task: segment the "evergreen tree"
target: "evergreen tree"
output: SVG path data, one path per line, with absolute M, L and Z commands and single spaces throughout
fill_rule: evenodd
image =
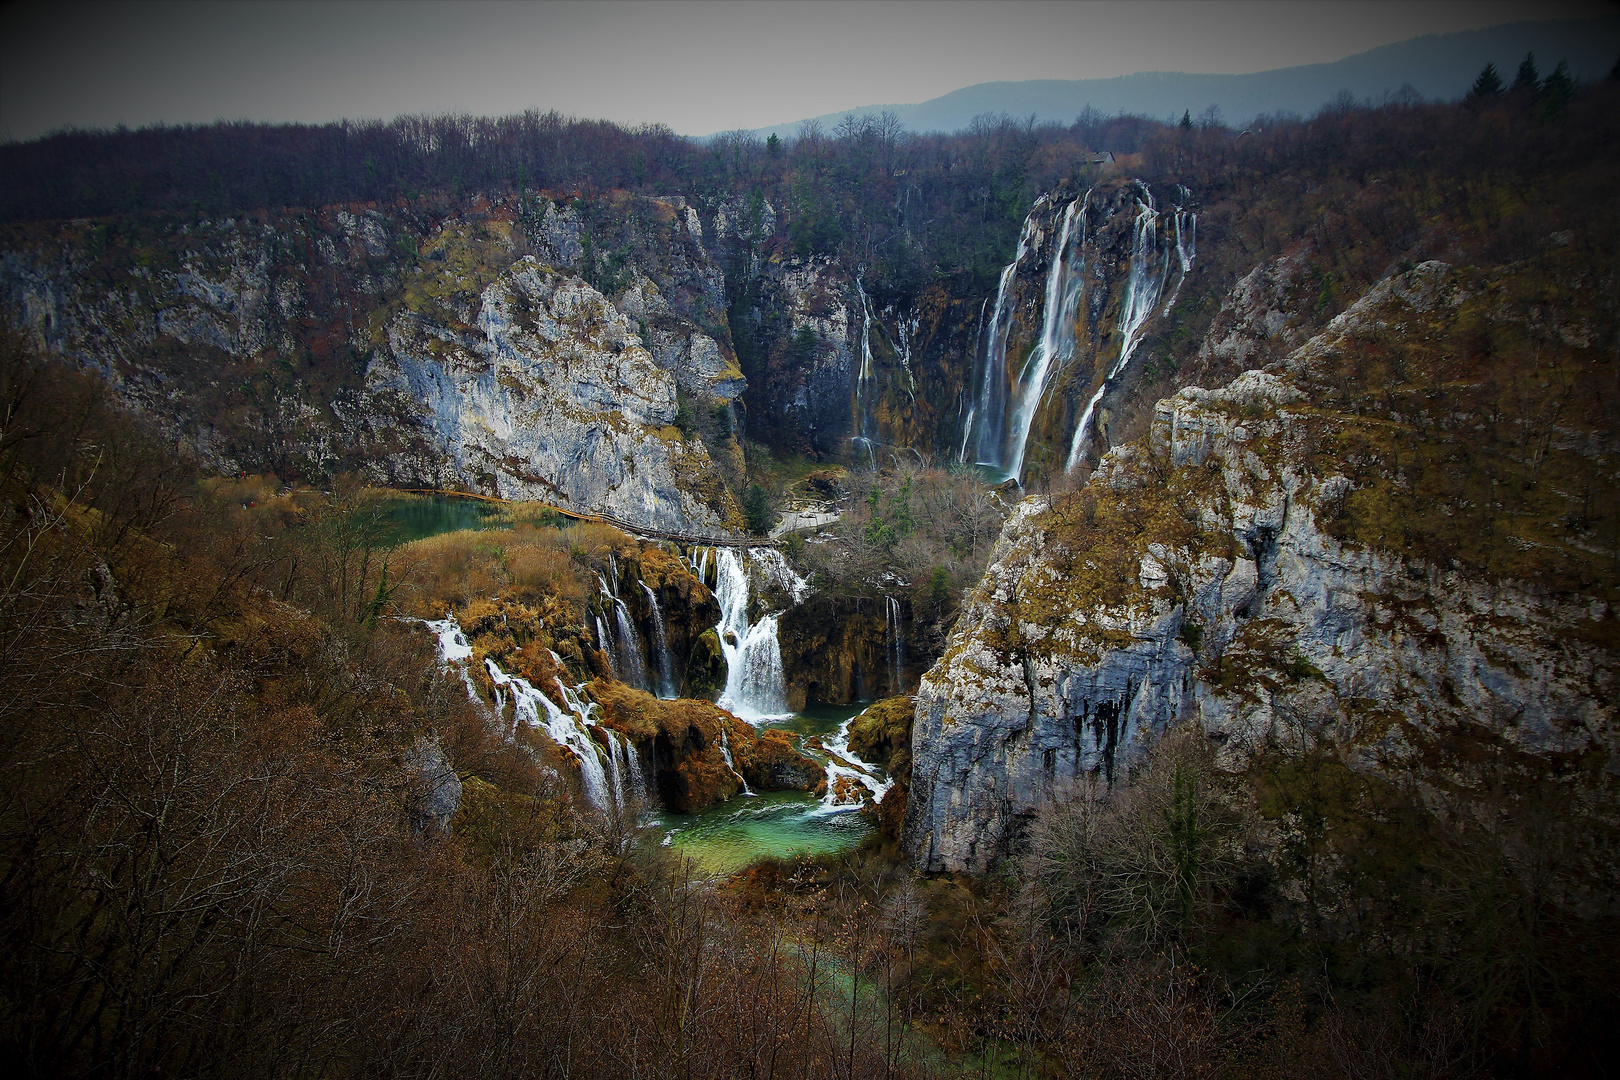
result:
M 1468 100 L 1477 100 L 1502 93 L 1503 85 L 1498 71 L 1493 62 L 1487 62 L 1473 84 L 1468 96 Z
M 1179 127 L 1184 131 L 1190 131 L 1193 126 L 1190 116 L 1190 110 L 1186 110 L 1180 122 Z
M 1568 68 L 1567 61 L 1561 60 L 1553 72 L 1546 78 L 1541 87 L 1542 113 L 1543 117 L 1555 115 L 1568 103 L 1574 92 L 1574 82 Z
M 1540 79 L 1533 52 L 1527 54 L 1519 66 L 1513 87 L 1514 91 L 1525 90 L 1536 92 L 1540 87 Z

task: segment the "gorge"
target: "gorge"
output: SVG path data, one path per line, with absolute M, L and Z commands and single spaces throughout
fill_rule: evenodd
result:
M 1243 129 L 1121 121 L 1105 147 L 1083 129 L 990 121 L 958 135 L 910 135 L 867 122 L 769 145 L 737 134 L 706 144 L 546 117 L 422 122 L 435 138 L 403 142 L 386 198 L 334 179 L 323 203 L 257 200 L 241 178 L 186 211 L 166 205 L 2 225 L 5 637 L 17 807 L 3 822 L 19 901 L 7 927 L 40 958 L 6 971 L 7 988 L 103 985 L 60 935 L 102 936 L 130 986 L 176 1002 L 230 968 L 244 988 L 198 1009 L 273 1026 L 247 983 L 296 1018 L 267 1063 L 361 999 L 405 1072 L 479 1058 L 471 1031 L 514 1032 L 509 1074 L 642 1076 L 705 1053 L 761 1076 L 767 1043 L 814 1075 L 1124 1075 L 1098 1055 L 1172 1043 L 1224 1076 L 1385 1049 L 1390 1062 L 1445 1056 L 1435 1075 L 1599 1074 L 1613 929 L 1620 491 L 1616 82 L 1545 95 L 1347 108 Z M 233 950 L 172 978 L 140 959 L 167 933 L 208 938 L 217 920 Z M 214 1028 L 177 1005 L 162 1041 L 126 1033 L 157 1074 L 172 1043 L 207 1058 Z M 157 156 L 204 153 L 179 129 L 152 136 Z M 313 955 L 334 997 L 300 1002 Z

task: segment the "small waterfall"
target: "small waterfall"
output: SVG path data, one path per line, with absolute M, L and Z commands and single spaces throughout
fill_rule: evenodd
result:
M 885 612 L 887 654 L 891 695 L 897 695 L 903 692 L 904 647 L 900 605 L 897 597 L 885 596 L 886 603 Z
M 544 727 L 554 742 L 571 750 L 579 760 L 581 778 L 587 800 L 601 810 L 610 811 L 620 805 L 622 786 L 617 780 L 617 765 L 613 763 L 614 779 L 610 779 L 609 773 L 603 762 L 604 749 L 588 732 L 594 726 L 593 707 L 571 692 L 558 680 L 557 684 L 570 708 L 566 712 L 524 678 L 507 675 L 492 659 L 486 658 L 485 664 L 494 685 L 511 694 L 514 705 L 515 719 L 534 727 Z M 609 762 L 613 762 L 611 750 L 606 752 Z
M 823 750 L 826 756 L 827 789 L 818 812 L 827 813 L 858 809 L 860 801 L 840 804 L 837 800 L 837 782 L 840 777 L 851 780 L 867 790 L 872 798 L 881 800 L 894 784 L 892 778 L 881 776 L 880 771 L 864 763 L 850 751 L 848 744 L 849 728 L 854 718 L 843 721 L 836 733 L 823 739 Z
M 1021 481 L 1029 431 L 1042 402 L 1052 372 L 1072 357 L 1075 344 L 1075 317 L 1084 284 L 1084 260 L 1070 257 L 1085 244 L 1086 219 L 1084 211 L 1090 196 L 1089 192 L 1069 204 L 1064 213 L 1058 242 L 1053 251 L 1047 278 L 1041 336 L 1025 361 L 1020 378 L 1006 468 L 1012 477 Z M 1074 239 L 1076 221 L 1080 224 L 1078 240 Z
M 600 615 L 596 617 L 597 638 L 603 649 L 608 652 L 611 665 L 617 677 L 626 684 L 642 690 L 649 689 L 646 660 L 640 637 L 626 605 L 617 595 L 618 577 L 616 562 L 610 554 L 610 569 L 612 584 L 598 571 L 596 575 L 599 582 L 602 608 L 612 603 L 616 631 L 608 628 L 605 617 Z
M 855 434 L 850 441 L 864 450 L 868 460 L 868 467 L 875 469 L 876 430 L 870 412 L 875 375 L 871 346 L 871 336 L 874 321 L 870 301 L 858 276 L 856 285 L 862 308 L 861 361 L 855 386 Z
M 722 725 L 720 729 L 720 737 L 719 744 L 723 760 L 733 776 L 737 778 L 742 788 L 742 794 L 750 796 L 754 795 L 742 774 L 736 769 L 735 764 L 729 749 L 729 745 L 726 731 Z
M 777 630 L 777 615 L 769 615 L 751 626 L 748 619 L 749 582 L 742 558 L 732 548 L 717 550 L 717 575 L 716 598 L 721 608 L 721 621 L 716 627 L 728 668 L 725 688 L 718 703 L 741 718 L 752 722 L 787 714 L 784 676 Z
M 609 665 L 616 676 L 621 669 L 613 634 L 599 611 L 591 611 L 591 616 L 598 648 L 607 653 Z M 604 594 L 606 594 L 604 583 Z
M 621 654 L 624 668 L 620 675 L 621 681 L 638 689 L 645 690 L 649 689 L 646 660 L 639 635 L 624 601 L 615 597 L 614 601 Z
M 657 696 L 666 700 L 674 699 L 677 695 L 674 682 L 673 663 L 668 643 L 666 624 L 655 592 L 643 582 L 642 587 L 648 598 L 652 613 L 654 633 L 653 644 L 658 666 L 658 677 Z
M 1141 341 L 1143 328 L 1157 306 L 1171 271 L 1170 256 L 1173 249 L 1177 257 L 1179 273 L 1170 297 L 1163 308 L 1167 314 L 1195 257 L 1195 217 L 1178 205 L 1173 209 L 1174 244 L 1159 250 L 1157 225 L 1161 215 L 1154 207 L 1151 192 L 1143 185 L 1134 226 L 1130 268 L 1118 325 L 1121 341 L 1120 354 L 1088 402 L 1076 427 L 1065 467 L 1071 470 L 1082 460 L 1089 448 L 1091 423 L 1096 408 L 1110 385 L 1125 369 Z

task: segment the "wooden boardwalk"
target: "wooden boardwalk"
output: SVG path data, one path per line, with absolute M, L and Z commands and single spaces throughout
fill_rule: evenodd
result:
M 440 489 L 402 489 L 409 493 L 469 499 L 502 506 L 536 506 L 574 520 L 609 525 L 633 536 L 650 539 L 665 540 L 694 545 L 741 548 L 774 546 L 774 539 L 693 533 L 654 529 L 634 524 L 608 514 L 596 514 L 568 509 L 536 500 L 515 501 L 471 492 Z

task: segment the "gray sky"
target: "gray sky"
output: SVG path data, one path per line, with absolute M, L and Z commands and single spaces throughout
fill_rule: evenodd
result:
M 239 119 L 312 122 L 418 113 L 510 114 L 532 107 L 625 122 L 661 122 L 686 135 L 766 126 L 863 105 L 919 102 L 973 83 L 998 80 L 1111 77 L 1145 70 L 1240 73 L 1336 59 L 1420 34 L 1478 28 L 1514 20 L 1606 15 L 1616 6 L 1599 0 L 1444 0 L 1410 0 L 1045 2 L 656 0 L 652 2 L 563 2 L 388 0 L 241 2 L 92 2 L 15 0 L 0 8 L 0 138 L 27 139 L 64 125 L 99 127 Z

